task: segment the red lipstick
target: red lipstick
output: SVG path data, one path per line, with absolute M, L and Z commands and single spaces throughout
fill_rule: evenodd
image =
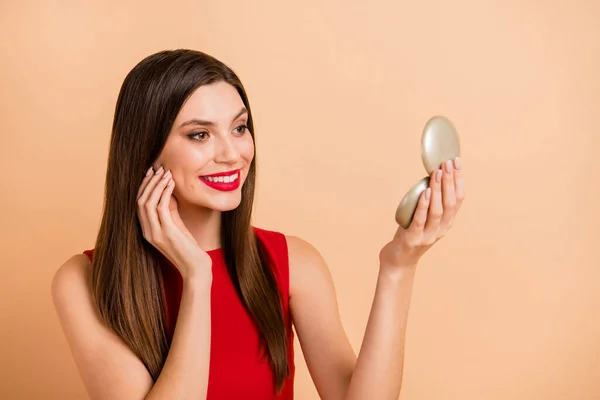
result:
M 208 186 L 214 189 L 221 191 L 231 191 L 235 190 L 240 187 L 240 183 L 241 169 L 231 171 L 212 174 L 210 175 L 200 176 L 199 179 Z M 229 179 L 229 182 L 224 181 Z M 209 177 L 212 180 L 208 180 Z

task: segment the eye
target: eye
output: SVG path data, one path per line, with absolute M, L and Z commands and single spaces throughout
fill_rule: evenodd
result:
M 187 135 L 189 138 L 194 139 L 192 140 L 202 141 L 206 140 L 208 137 L 208 132 L 194 132 L 196 133 L 191 133 Z
M 248 131 L 248 127 L 245 125 L 241 125 L 237 127 L 233 130 L 236 131 L 238 133 L 243 134 L 247 132 Z

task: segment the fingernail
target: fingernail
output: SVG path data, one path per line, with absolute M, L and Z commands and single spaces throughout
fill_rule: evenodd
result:
M 453 169 L 453 164 L 452 160 L 447 160 L 446 163 L 446 171 L 447 173 L 451 173 Z
M 171 175 L 171 171 L 169 169 L 162 177 L 162 179 L 166 179 L 167 178 Z
M 162 171 L 163 170 L 163 166 L 161 166 L 156 170 L 155 175 L 159 175 Z
M 461 162 L 460 157 L 456 157 L 454 161 L 454 165 L 457 170 L 461 168 Z
M 438 170 L 436 171 L 436 175 L 435 177 L 437 182 L 440 182 L 441 180 L 442 174 L 442 170 Z
M 149 176 L 152 172 L 153 168 L 151 167 L 147 170 L 146 175 L 147 176 Z

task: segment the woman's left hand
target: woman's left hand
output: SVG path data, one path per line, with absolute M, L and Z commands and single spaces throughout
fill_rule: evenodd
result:
M 410 226 L 406 229 L 399 227 L 392 241 L 385 245 L 380 252 L 379 256 L 381 267 L 390 268 L 415 268 L 421 256 L 448 232 L 459 209 L 464 199 L 464 188 L 462 167 L 460 159 L 456 157 L 455 161 L 449 160 L 442 167 L 431 174 L 430 185 L 420 196 L 417 207 Z

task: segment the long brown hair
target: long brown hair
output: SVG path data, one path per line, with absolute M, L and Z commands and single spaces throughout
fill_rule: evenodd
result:
M 136 195 L 145 172 L 161 153 L 174 121 L 186 99 L 200 86 L 223 81 L 235 86 L 248 112 L 248 128 L 254 140 L 254 129 L 250 105 L 242 83 L 233 71 L 222 62 L 202 52 L 184 49 L 157 52 L 143 59 L 127 75 L 122 85 L 116 105 L 109 152 L 105 187 L 104 210 L 95 246 L 93 262 L 93 294 L 101 315 L 111 329 L 122 338 L 142 361 L 155 382 L 160 374 L 169 350 L 164 312 L 164 297 L 160 267 L 160 253 L 144 239 L 137 215 Z M 287 354 L 286 332 L 278 287 L 251 225 L 251 220 L 256 176 L 256 156 L 254 158 L 242 189 L 242 202 L 236 209 L 222 213 L 221 243 L 229 275 L 242 302 L 252 317 L 261 337 L 261 347 L 269 361 L 275 377 L 274 387 L 279 393 L 289 372 Z

